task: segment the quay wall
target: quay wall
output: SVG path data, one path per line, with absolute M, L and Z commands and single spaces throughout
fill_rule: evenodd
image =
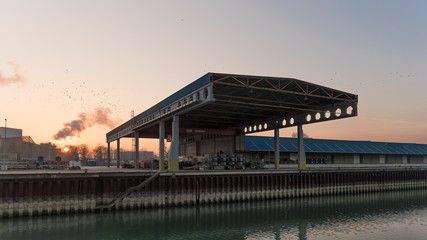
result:
M 282 198 L 308 197 L 324 195 L 349 194 L 423 188 L 427 188 L 427 169 L 347 169 L 343 170 L 316 170 L 299 172 L 291 170 L 221 171 L 162 172 L 159 176 L 140 189 L 132 192 L 110 209 L 130 209 L 160 207 L 227 202 L 233 202 Z M 132 172 L 66 173 L 44 174 L 0 174 L 0 217 L 32 216 L 99 211 L 107 211 L 101 207 L 111 202 L 127 189 L 137 186 L 152 176 L 156 172 L 138 171 Z

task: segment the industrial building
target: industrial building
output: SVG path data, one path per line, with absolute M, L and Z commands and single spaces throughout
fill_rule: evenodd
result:
M 154 153 L 151 151 L 139 151 L 139 160 L 142 161 L 150 161 L 154 160 Z M 131 151 L 124 151 L 119 154 L 121 155 L 120 157 L 121 161 L 128 161 L 135 160 L 134 155 L 135 157 L 135 153 Z
M 23 129 L 7 128 L 1 127 L 0 130 L 1 134 L 0 143 L 0 161 L 4 162 L 29 161 L 36 161 L 40 156 L 45 160 L 54 160 L 58 155 L 64 160 L 64 155 L 59 148 L 57 148 L 54 144 L 46 143 L 36 144 L 33 139 L 29 136 L 23 136 Z
M 300 169 L 304 169 L 305 164 L 403 164 L 412 163 L 416 164 L 427 163 L 427 145 L 422 144 L 395 143 L 360 141 L 328 140 L 303 138 L 303 125 L 357 116 L 358 95 L 353 94 L 291 78 L 284 78 L 215 73 L 208 73 L 160 102 L 109 132 L 106 136 L 109 150 L 111 142 L 116 141 L 120 150 L 120 138 L 134 138 L 136 150 L 133 154 L 133 159 L 139 159 L 139 138 L 159 138 L 160 170 L 165 158 L 169 158 L 169 170 L 176 171 L 179 156 L 190 157 L 201 156 L 212 161 L 234 161 L 274 163 L 277 169 L 282 164 L 298 163 Z M 298 127 L 298 138 L 279 138 L 279 128 Z M 262 131 L 274 130 L 274 137 L 247 136 L 251 133 L 264 132 Z M 172 142 L 169 156 L 164 156 L 164 144 L 165 138 Z M 114 153 L 120 160 L 120 153 Z M 125 158 L 129 158 L 128 152 Z
M 22 129 L 9 128 L 1 127 L 0 128 L 0 138 L 15 138 L 22 137 L 23 135 L 23 133 Z
M 134 117 L 106 134 L 109 155 L 111 142 L 116 141 L 117 147 L 117 157 L 120 161 L 120 138 L 133 138 L 135 143 L 135 159 L 139 159 L 139 138 L 159 138 L 159 169 L 164 169 L 164 145 L 165 137 L 171 140 L 168 167 L 169 171 L 178 171 L 179 156 L 201 156 L 209 154 L 228 154 L 235 157 L 240 152 L 245 151 L 244 139 L 246 134 L 274 130 L 274 155 L 275 165 L 278 169 L 280 163 L 279 134 L 279 128 L 298 127 L 298 142 L 297 161 L 299 169 L 305 169 L 306 159 L 303 140 L 303 125 L 357 116 L 358 95 L 353 94 L 292 78 L 271 77 L 216 73 L 208 73 L 150 108 Z
M 320 139 L 304 138 L 304 145 L 306 155 L 307 163 L 312 164 L 420 164 L 427 163 L 427 144 L 403 143 L 360 141 L 330 140 Z M 246 136 L 245 141 L 246 159 L 255 162 L 263 161 L 266 163 L 274 162 L 274 137 L 250 136 Z M 280 164 L 296 163 L 297 157 L 298 147 L 296 138 L 280 138 Z

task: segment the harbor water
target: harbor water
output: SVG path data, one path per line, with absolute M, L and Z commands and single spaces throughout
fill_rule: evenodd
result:
M 205 205 L 197 206 L 173 207 L 153 209 L 138 209 L 108 212 L 13 218 L 0 219 L 0 240 L 15 239 L 19 240 L 56 239 L 187 239 L 325 239 L 426 239 L 427 233 L 427 189 L 403 190 L 399 191 L 293 198 Z

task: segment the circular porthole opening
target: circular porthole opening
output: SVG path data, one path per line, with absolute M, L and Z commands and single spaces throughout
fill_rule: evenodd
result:
M 335 112 L 336 117 L 340 117 L 342 113 L 341 109 L 339 108 L 337 108 Z

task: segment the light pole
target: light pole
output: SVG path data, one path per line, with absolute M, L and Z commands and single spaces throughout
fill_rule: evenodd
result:
M 48 145 L 49 149 L 49 161 L 51 161 L 51 151 L 52 145 L 51 147 L 51 142 L 49 142 L 49 147 Z
M 5 123 L 4 136 L 4 144 L 3 142 L 4 147 L 3 145 L 4 151 L 4 155 L 3 157 L 5 161 L 6 157 L 6 136 L 7 138 L 6 134 L 7 124 L 7 119 L 5 119 Z

